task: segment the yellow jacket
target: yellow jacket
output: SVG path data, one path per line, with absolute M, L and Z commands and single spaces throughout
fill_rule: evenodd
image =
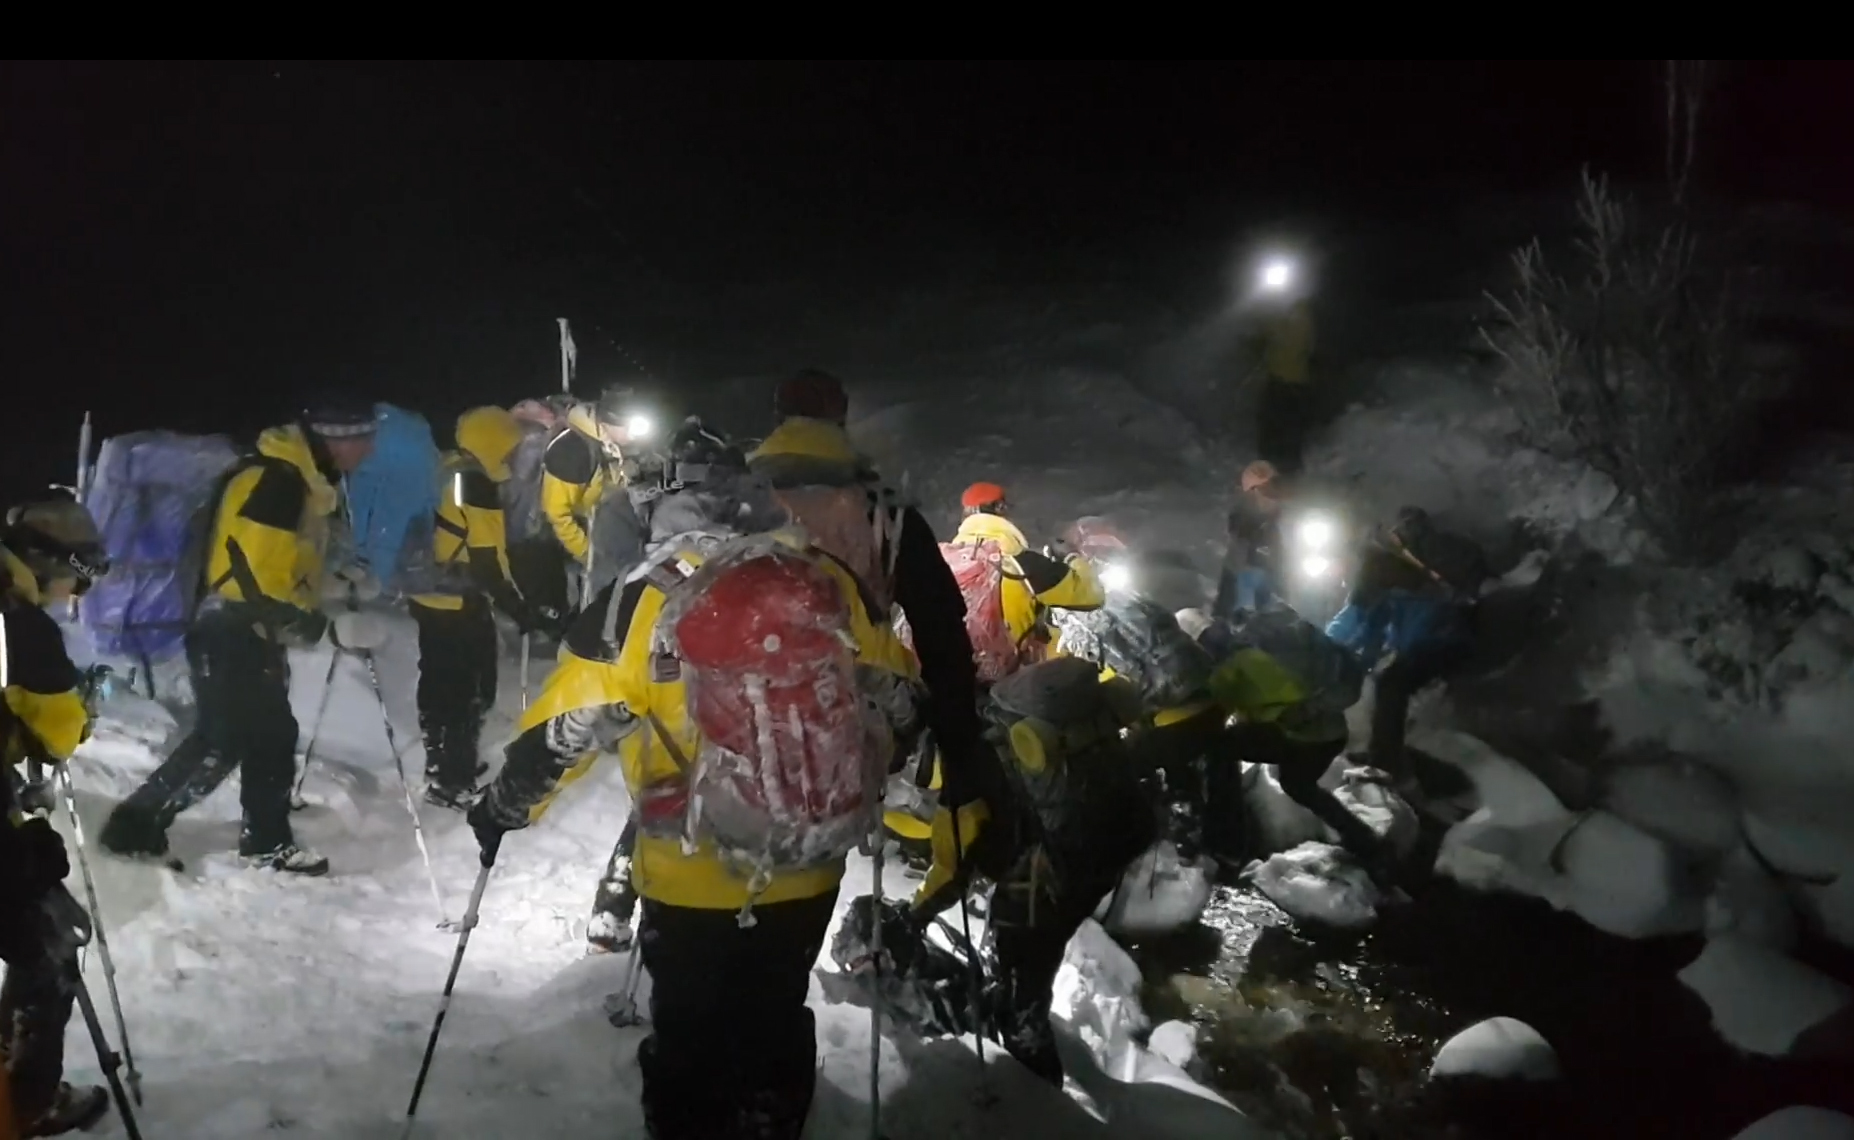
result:
M 436 516 L 432 528 L 432 558 L 439 568 L 439 591 L 414 595 L 412 600 L 433 610 L 463 610 L 465 597 L 487 595 L 501 611 L 522 622 L 528 619 L 527 607 L 508 567 L 508 527 L 502 518 L 502 493 L 494 469 L 475 454 L 456 449 L 443 457 Z M 505 451 L 502 473 L 508 473 Z
M 59 762 L 69 758 L 89 732 L 89 716 L 80 690 L 81 678 L 65 647 L 62 634 L 55 621 L 41 607 L 42 600 L 34 574 L 11 552 L 0 546 L 0 567 L 5 571 L 5 701 L 15 726 L 11 739 L 3 741 L 6 764 L 22 763 L 30 752 L 39 752 L 42 759 Z M 0 771 L 0 779 L 11 777 Z
M 206 562 L 206 607 L 245 603 L 260 611 L 271 626 L 298 624 L 320 637 L 319 611 L 329 520 L 339 504 L 336 490 L 320 470 L 299 427 L 292 425 L 265 430 L 257 442 L 258 457 L 243 464 L 229 479 L 219 503 Z
M 1263 329 L 1264 341 L 1262 363 L 1265 375 L 1270 378 L 1293 383 L 1304 383 L 1309 377 L 1311 356 L 1313 351 L 1314 327 L 1311 311 L 1305 301 L 1295 301 L 1283 312 L 1272 317 Z
M 983 541 L 996 541 L 1004 556 L 1004 579 L 1000 592 L 1004 619 L 1014 641 L 1020 645 L 1033 633 L 1040 630 L 1047 608 L 1090 610 L 1105 605 L 1105 592 L 1094 569 L 1085 559 L 1076 556 L 1062 563 L 1029 549 L 1029 543 L 1019 528 L 1002 516 L 977 512 L 965 518 L 951 541 L 956 544 L 976 544 Z
M 1308 702 L 1310 694 L 1304 681 L 1272 656 L 1257 648 L 1245 648 L 1231 655 L 1212 673 L 1209 684 L 1212 699 L 1224 710 L 1247 722 L 1275 724 L 1289 738 L 1310 742 L 1345 741 L 1348 731 L 1343 712 L 1310 709 Z
M 582 405 L 568 413 L 569 430 L 556 437 L 544 452 L 540 507 L 563 547 L 577 561 L 584 565 L 590 550 L 590 527 L 592 513 L 610 482 L 623 482 L 619 467 L 606 454 L 592 411 Z
M 677 763 L 647 723 L 653 713 L 685 756 L 696 756 L 701 742 L 686 709 L 687 693 L 683 682 L 652 680 L 652 634 L 666 596 L 646 579 L 630 583 L 623 603 L 632 609 L 612 662 L 598 662 L 567 652 L 519 721 L 522 734 L 575 710 L 620 704 L 636 721 L 636 727 L 616 744 L 624 779 L 635 803 L 648 788 L 679 776 Z M 765 890 L 750 894 L 747 881 L 721 860 L 707 841 L 686 855 L 679 839 L 639 834 L 633 858 L 633 880 L 639 895 L 668 905 L 710 910 L 738 910 L 749 905 L 814 897 L 835 888 L 843 875 L 843 864 L 775 874 Z M 830 559 L 818 563 L 839 582 L 849 603 L 858 661 L 906 676 L 911 666 L 906 653 L 890 627 L 873 623 L 864 609 L 853 577 Z M 587 771 L 598 754 L 588 754 L 556 778 L 544 773 L 518 773 L 498 777 L 497 785 L 548 787 L 547 793 L 527 808 L 529 822 L 538 820 L 559 790 Z M 677 555 L 693 566 L 701 561 L 696 554 Z

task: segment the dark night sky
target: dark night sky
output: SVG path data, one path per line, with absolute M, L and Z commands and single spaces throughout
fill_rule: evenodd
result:
M 1144 64 L 634 64 L 617 62 L 369 63 L 8 64 L 0 69 L 1 371 L 9 397 L 0 486 L 62 470 L 81 411 L 98 408 L 104 433 L 151 425 L 247 431 L 285 416 L 292 395 L 328 383 L 447 414 L 470 402 L 508 400 L 549 384 L 554 316 L 572 317 L 588 364 L 617 364 L 608 338 L 620 337 L 649 363 L 731 330 L 725 310 L 671 319 L 724 289 L 811 279 L 847 289 L 882 289 L 947 234 L 1024 259 L 1063 244 L 1113 243 L 1152 225 L 1247 211 L 1392 211 L 1441 187 L 1531 192 L 1563 182 L 1588 161 L 1627 176 L 1652 175 L 1658 160 L 1656 72 L 1649 61 Z M 1724 76 L 1707 156 L 1715 185 L 1732 192 L 1849 202 L 1854 166 L 1843 145 L 1850 85 L 1843 65 L 1739 64 Z M 766 359 L 766 372 L 805 362 Z

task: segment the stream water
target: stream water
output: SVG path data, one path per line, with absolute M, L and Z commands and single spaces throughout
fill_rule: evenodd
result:
M 1412 904 L 1389 911 L 1367 935 L 1323 935 L 1298 926 L 1268 900 L 1245 888 L 1219 888 L 1197 928 L 1135 948 L 1147 980 L 1146 1006 L 1154 1021 L 1183 1018 L 1199 1028 L 1197 1076 L 1254 1116 L 1293 1138 L 1524 1138 L 1655 1137 L 1726 1140 L 1770 1111 L 1803 1102 L 1854 1112 L 1854 1069 L 1836 1062 L 1749 1059 L 1724 1044 L 1710 1028 L 1708 1010 L 1674 975 L 1702 949 L 1698 937 L 1634 942 L 1609 936 L 1534 899 L 1470 892 L 1441 881 L 1419 889 Z M 1424 1080 L 1437 1046 L 1460 1029 L 1490 1016 L 1514 1016 L 1537 1029 L 1557 1050 L 1564 1079 L 1545 1084 Z

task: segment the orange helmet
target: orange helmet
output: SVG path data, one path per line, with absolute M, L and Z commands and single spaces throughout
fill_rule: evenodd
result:
M 1240 480 L 1241 490 L 1246 493 L 1269 485 L 1279 477 L 1279 471 L 1273 464 L 1265 460 L 1256 460 L 1243 469 Z
M 961 505 L 967 513 L 984 511 L 997 512 L 1006 505 L 1006 495 L 1001 485 L 989 482 L 977 482 L 966 488 L 961 497 Z

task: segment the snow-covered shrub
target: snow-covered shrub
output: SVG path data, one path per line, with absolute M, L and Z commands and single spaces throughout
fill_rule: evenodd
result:
M 1630 204 L 1612 193 L 1606 179 L 1586 173 L 1577 213 L 1584 234 L 1576 243 L 1575 268 L 1567 273 L 1550 269 L 1537 239 L 1514 254 L 1517 282 L 1510 297 L 1494 298 L 1495 319 L 1482 333 L 1507 366 L 1501 380 L 1534 446 L 1577 456 L 1612 479 L 1636 504 L 1645 521 L 1670 548 L 1689 547 L 1702 538 L 1699 513 L 1767 385 L 1746 366 L 1739 317 L 1723 276 L 1709 271 L 1698 254 L 1698 242 L 1682 221 L 1644 228 Z

